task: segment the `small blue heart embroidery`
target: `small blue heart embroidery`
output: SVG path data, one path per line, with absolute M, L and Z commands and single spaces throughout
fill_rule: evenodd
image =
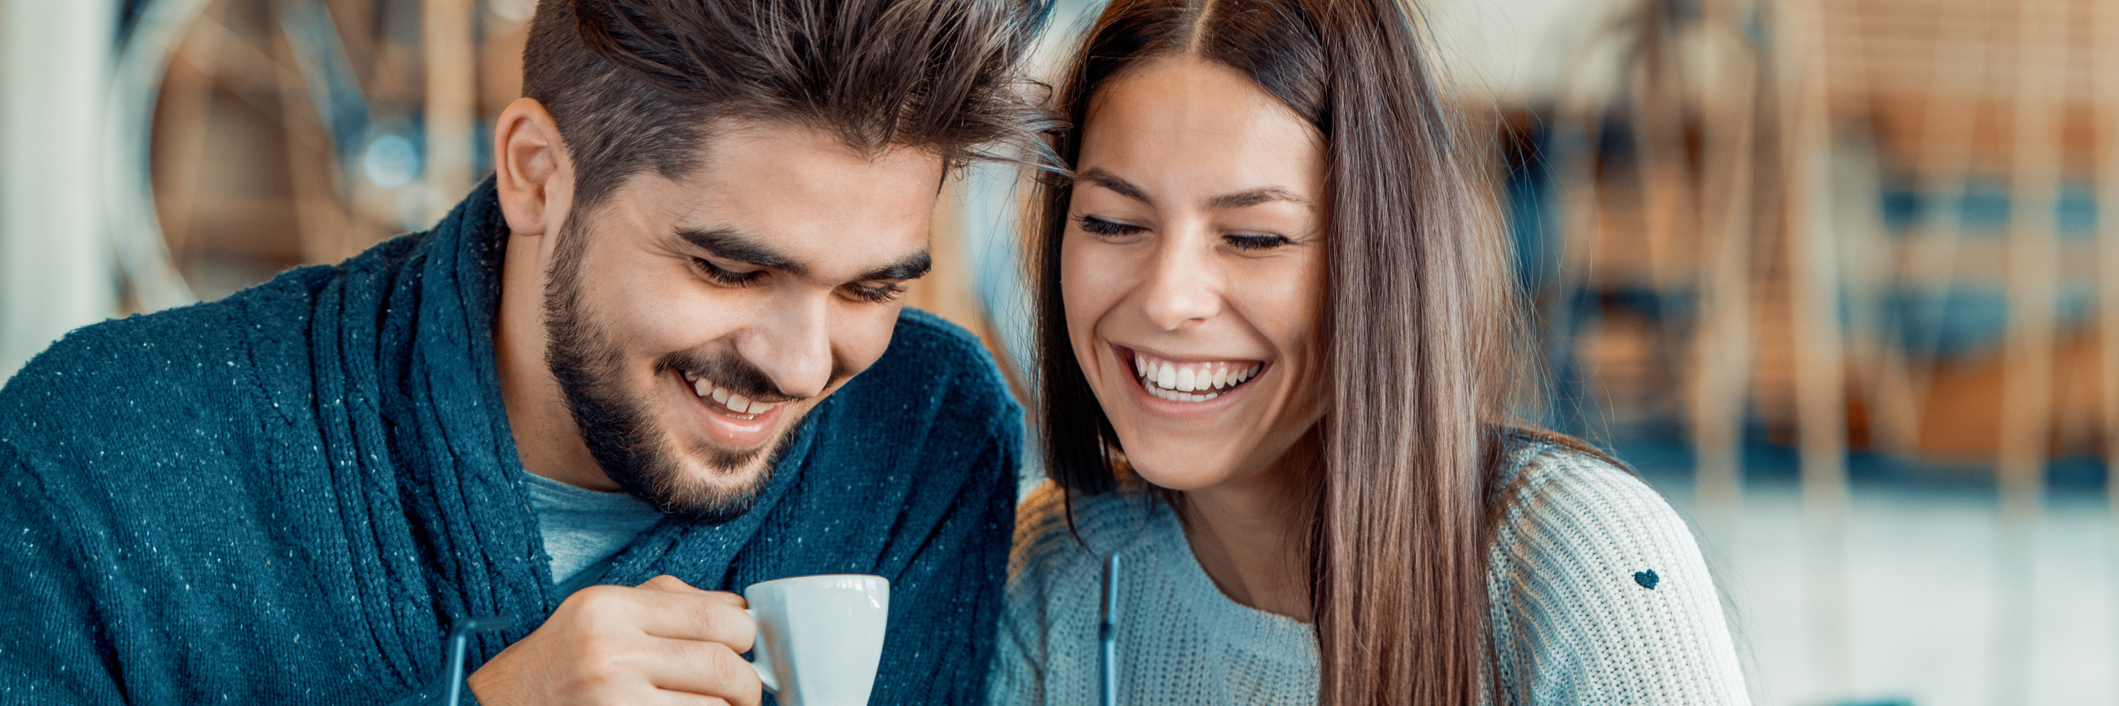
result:
M 1636 583 L 1645 588 L 1653 590 L 1660 579 L 1652 569 L 1634 573 L 1633 577 Z

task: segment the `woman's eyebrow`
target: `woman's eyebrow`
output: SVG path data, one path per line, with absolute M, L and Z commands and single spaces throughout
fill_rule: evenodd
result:
M 1301 205 L 1314 211 L 1316 207 L 1309 201 L 1290 190 L 1280 187 L 1260 187 L 1214 197 L 1208 200 L 1207 205 L 1209 209 L 1226 209 L 1247 207 L 1273 201 L 1286 201 Z
M 1154 202 L 1143 189 L 1101 168 L 1092 168 L 1083 172 L 1077 177 L 1077 181 L 1092 183 L 1152 207 Z
M 1284 187 L 1270 186 L 1254 188 L 1213 197 L 1205 203 L 1209 209 L 1228 209 L 1252 206 L 1273 201 L 1285 201 L 1297 204 L 1315 212 L 1316 206 L 1307 199 Z M 1091 183 L 1152 207 L 1155 202 L 1140 187 L 1102 168 L 1092 168 L 1083 172 L 1077 177 L 1077 181 Z

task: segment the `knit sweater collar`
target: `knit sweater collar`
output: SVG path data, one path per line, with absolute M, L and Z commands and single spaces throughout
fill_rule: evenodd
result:
M 1287 660 L 1314 666 L 1317 660 L 1314 627 L 1290 617 L 1253 608 L 1228 597 L 1206 572 L 1189 545 L 1180 519 L 1171 507 L 1161 501 L 1150 499 L 1147 541 L 1155 554 L 1160 556 L 1178 597 L 1189 611 L 1203 618 L 1202 623 L 1215 632 L 1218 642 L 1239 650 L 1254 651 L 1262 657 L 1276 661 Z M 1294 653 L 1290 648 L 1302 648 Z
M 564 597 L 556 593 L 498 386 L 492 334 L 507 232 L 492 180 L 486 181 L 431 231 L 386 242 L 339 266 L 343 273 L 317 292 L 311 338 L 317 400 L 346 400 L 345 405 L 319 405 L 318 427 L 334 459 L 342 519 L 359 580 L 375 600 L 351 607 L 372 629 L 378 651 L 406 677 L 422 678 L 452 616 L 507 615 L 517 619 L 513 630 L 479 637 L 474 661 L 481 662 L 539 626 Z M 605 582 L 631 585 L 665 572 L 693 580 L 718 580 L 794 482 L 814 443 L 816 420 L 830 415 L 829 399 L 799 428 L 752 511 L 722 525 L 693 524 L 665 518 L 617 556 Z

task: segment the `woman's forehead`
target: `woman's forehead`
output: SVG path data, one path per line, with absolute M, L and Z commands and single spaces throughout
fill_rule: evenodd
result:
M 1274 187 L 1318 202 L 1323 183 L 1324 151 L 1317 132 L 1291 110 L 1235 70 L 1196 58 L 1158 59 L 1102 86 L 1083 126 L 1082 150 L 1077 167 L 1085 174 L 1098 169 L 1133 183 L 1149 194 L 1179 192 L 1201 198 Z

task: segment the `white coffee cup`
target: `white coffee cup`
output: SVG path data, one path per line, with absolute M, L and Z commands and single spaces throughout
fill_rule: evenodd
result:
M 773 692 L 778 702 L 790 706 L 862 706 L 868 702 L 880 661 L 888 615 L 889 583 L 884 577 L 867 575 L 824 575 L 787 578 L 753 584 L 743 592 L 757 626 L 753 666 L 765 688 Z

